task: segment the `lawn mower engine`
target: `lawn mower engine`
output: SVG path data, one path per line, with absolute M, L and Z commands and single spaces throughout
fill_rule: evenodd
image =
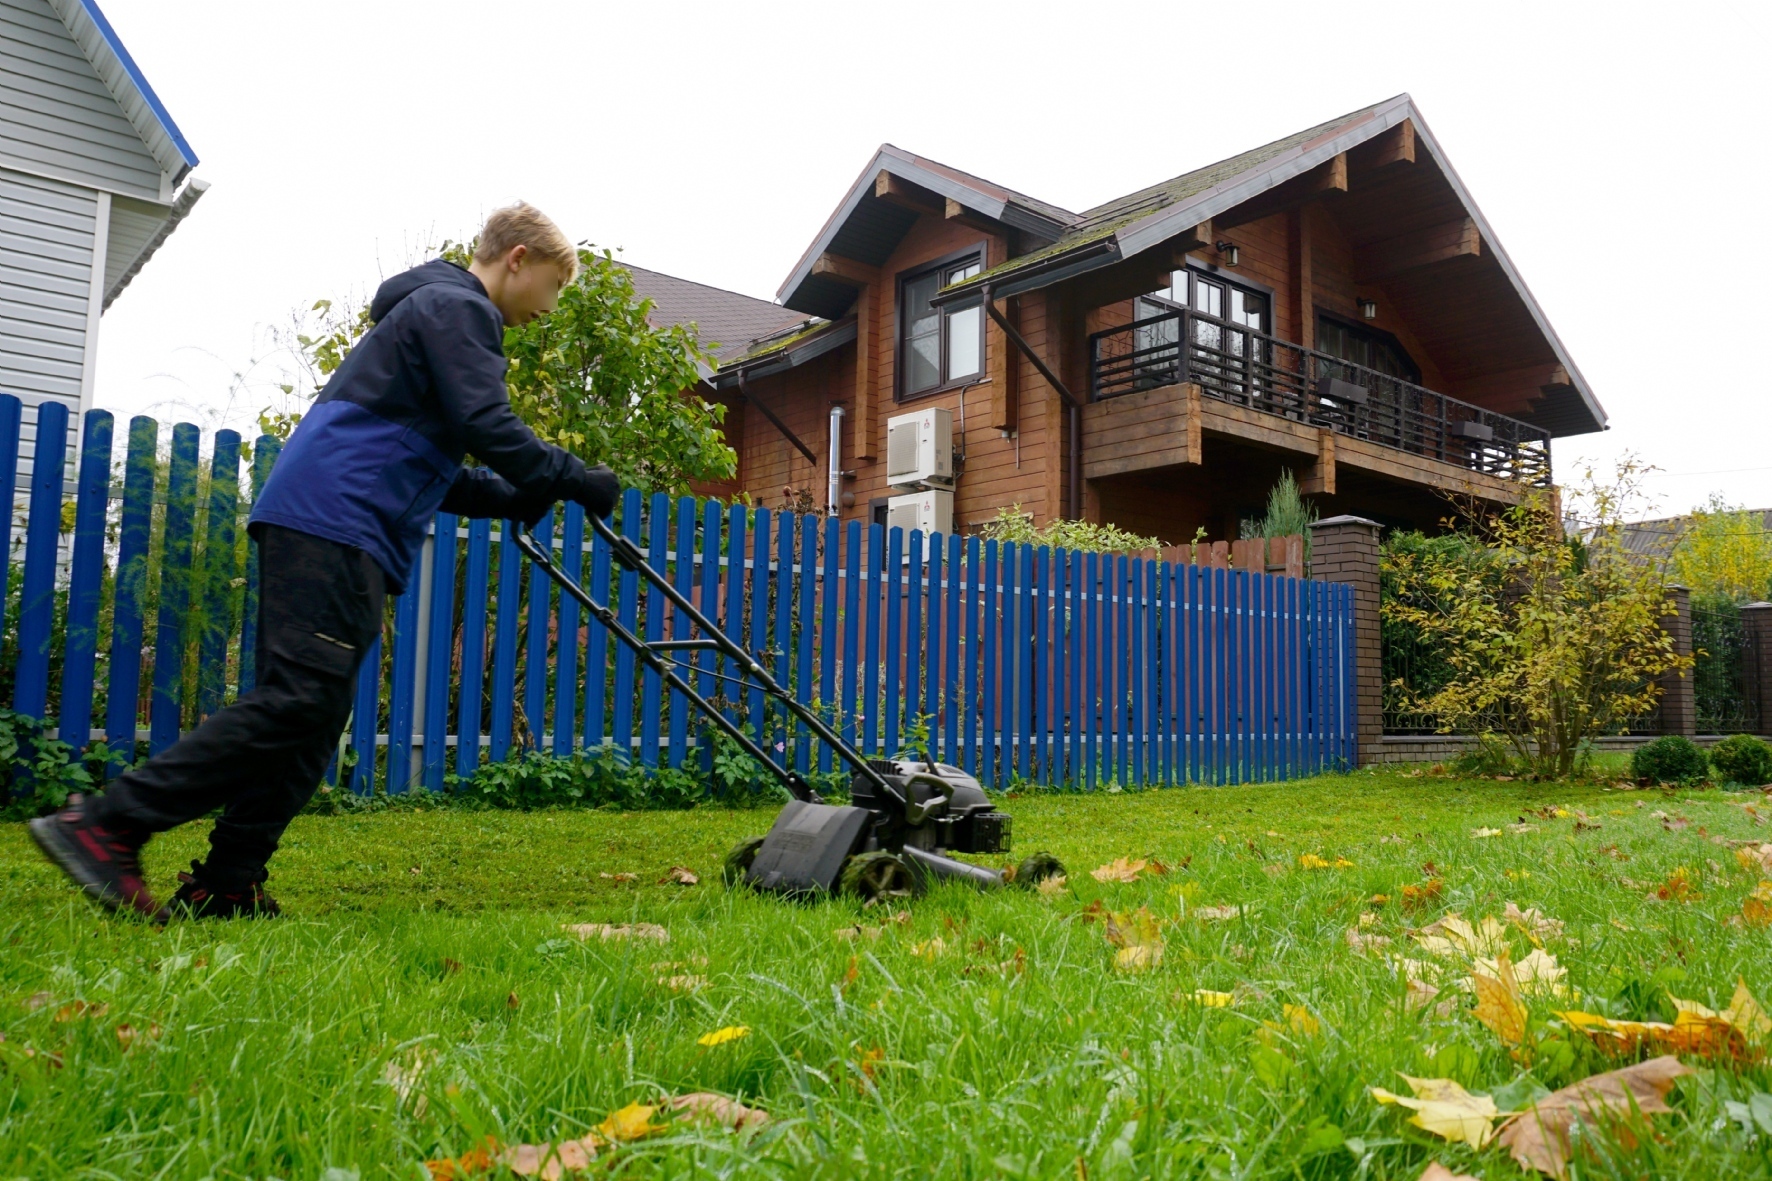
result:
M 977 780 L 958 767 L 902 755 L 870 761 L 852 777 L 849 807 L 795 799 L 786 804 L 768 835 L 741 843 L 727 858 L 727 881 L 785 894 L 846 893 L 872 900 L 921 893 L 933 880 L 959 879 L 981 887 L 995 887 L 1010 881 L 1027 886 L 1064 871 L 1051 855 L 1035 854 L 1010 874 L 960 861 L 949 853 L 1007 853 L 1011 844 L 1011 817 L 995 809 Z

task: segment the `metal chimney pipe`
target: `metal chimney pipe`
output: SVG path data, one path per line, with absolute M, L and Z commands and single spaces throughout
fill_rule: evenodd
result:
M 845 413 L 844 406 L 834 404 L 830 410 L 829 422 L 828 477 L 827 504 L 830 515 L 840 515 L 842 474 L 841 455 L 842 424 Z

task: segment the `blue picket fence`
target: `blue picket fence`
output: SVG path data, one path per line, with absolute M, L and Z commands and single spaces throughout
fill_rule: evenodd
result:
M 1350 763 L 1354 755 L 1352 604 L 1349 587 L 1261 573 L 946 536 L 628 491 L 616 524 L 706 614 L 765 659 L 773 675 L 865 752 L 926 751 L 999 787 L 1022 781 L 1080 786 L 1283 780 Z M 18 597 L 12 676 L 15 710 L 54 721 L 65 740 L 158 751 L 251 684 L 258 578 L 243 519 L 277 458 L 278 441 L 262 436 L 246 451 L 233 430 L 214 434 L 203 501 L 198 427 L 177 423 L 163 452 L 155 419 L 132 418 L 119 469 L 110 413 L 88 412 L 75 471 L 71 537 L 64 527 L 70 426 L 65 406 L 37 407 L 21 563 L 11 563 Z M 441 515 L 410 587 L 390 605 L 390 622 L 365 663 L 340 761 L 355 791 L 442 788 L 446 777 L 531 747 L 560 754 L 611 745 L 645 767 L 704 765 L 711 747 L 687 704 L 521 556 L 504 524 Z M 688 637 L 688 621 L 592 537 L 579 506 L 558 508 L 534 530 L 562 566 L 647 640 Z M 833 756 L 713 652 L 691 655 L 694 684 L 799 770 L 833 771 Z M 0 490 L 16 503 L 23 408 L 16 398 L 0 395 Z M 7 520 L 0 543 L 16 554 Z

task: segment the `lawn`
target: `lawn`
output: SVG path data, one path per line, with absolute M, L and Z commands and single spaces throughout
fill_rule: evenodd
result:
M 729 892 L 718 882 L 719 857 L 736 839 L 767 827 L 770 812 L 405 812 L 300 818 L 269 883 L 290 916 L 277 922 L 148 927 L 101 916 L 63 887 L 13 824 L 0 835 L 0 1177 L 428 1179 L 425 1163 L 496 1148 L 582 1137 L 627 1103 L 706 1090 L 738 1098 L 773 1118 L 740 1134 L 689 1121 L 601 1152 L 593 1169 L 627 1176 L 1209 1178 L 1418 1178 L 1432 1160 L 1482 1179 L 1525 1176 L 1503 1147 L 1446 1144 L 1370 1097 L 1372 1085 L 1408 1094 L 1400 1075 L 1447 1077 L 1508 1107 L 1619 1064 L 1551 1015 L 1568 1008 L 1643 1018 L 1669 1015 L 1668 993 L 1721 1009 L 1742 977 L 1762 997 L 1772 992 L 1772 935 L 1738 918 L 1760 875 L 1742 868 L 1729 842 L 1766 835 L 1749 794 L 1467 781 L 1386 771 L 1275 785 L 1011 799 L 1018 853 L 1050 848 L 1071 868 L 1065 891 L 979 893 L 947 886 L 892 913 L 843 901 L 799 904 Z M 1725 1105 L 1772 1089 L 1772 1073 L 1751 1046 L 1744 1058 L 1694 1056 L 1650 1137 L 1599 1137 L 1573 1177 L 1772 1177 L 1771 1136 L 1749 1137 Z M 1529 996 L 1530 1032 L 1515 1052 L 1473 1015 L 1453 956 L 1432 1002 L 1415 1006 L 1396 958 L 1435 961 L 1410 933 L 1449 912 L 1500 916 L 1510 901 L 1565 925 L 1538 931 L 1573 996 Z M 1156 919 L 1164 953 L 1118 971 L 1104 913 L 1145 907 Z M 162 890 L 203 841 L 190 830 L 151 845 L 148 868 Z M 564 924 L 659 924 L 669 939 L 577 939 Z M 1129 882 L 1097 881 L 1089 872 L 1118 858 L 1161 860 Z M 1514 960 L 1533 950 L 1525 929 L 1507 927 Z M 710 1047 L 697 1040 L 731 1026 L 749 1033 Z M 668 881 L 674 865 L 701 875 L 697 886 Z

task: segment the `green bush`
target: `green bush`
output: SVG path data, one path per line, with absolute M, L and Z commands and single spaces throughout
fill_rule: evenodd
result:
M 1757 786 L 1772 783 L 1772 745 L 1749 734 L 1736 734 L 1721 741 L 1710 751 L 1710 762 L 1722 780 L 1749 786 Z
M 1704 750 L 1688 739 L 1675 735 L 1667 735 L 1641 746 L 1632 754 L 1631 771 L 1636 778 L 1662 784 L 1689 785 L 1704 781 L 1708 774 L 1709 760 Z

